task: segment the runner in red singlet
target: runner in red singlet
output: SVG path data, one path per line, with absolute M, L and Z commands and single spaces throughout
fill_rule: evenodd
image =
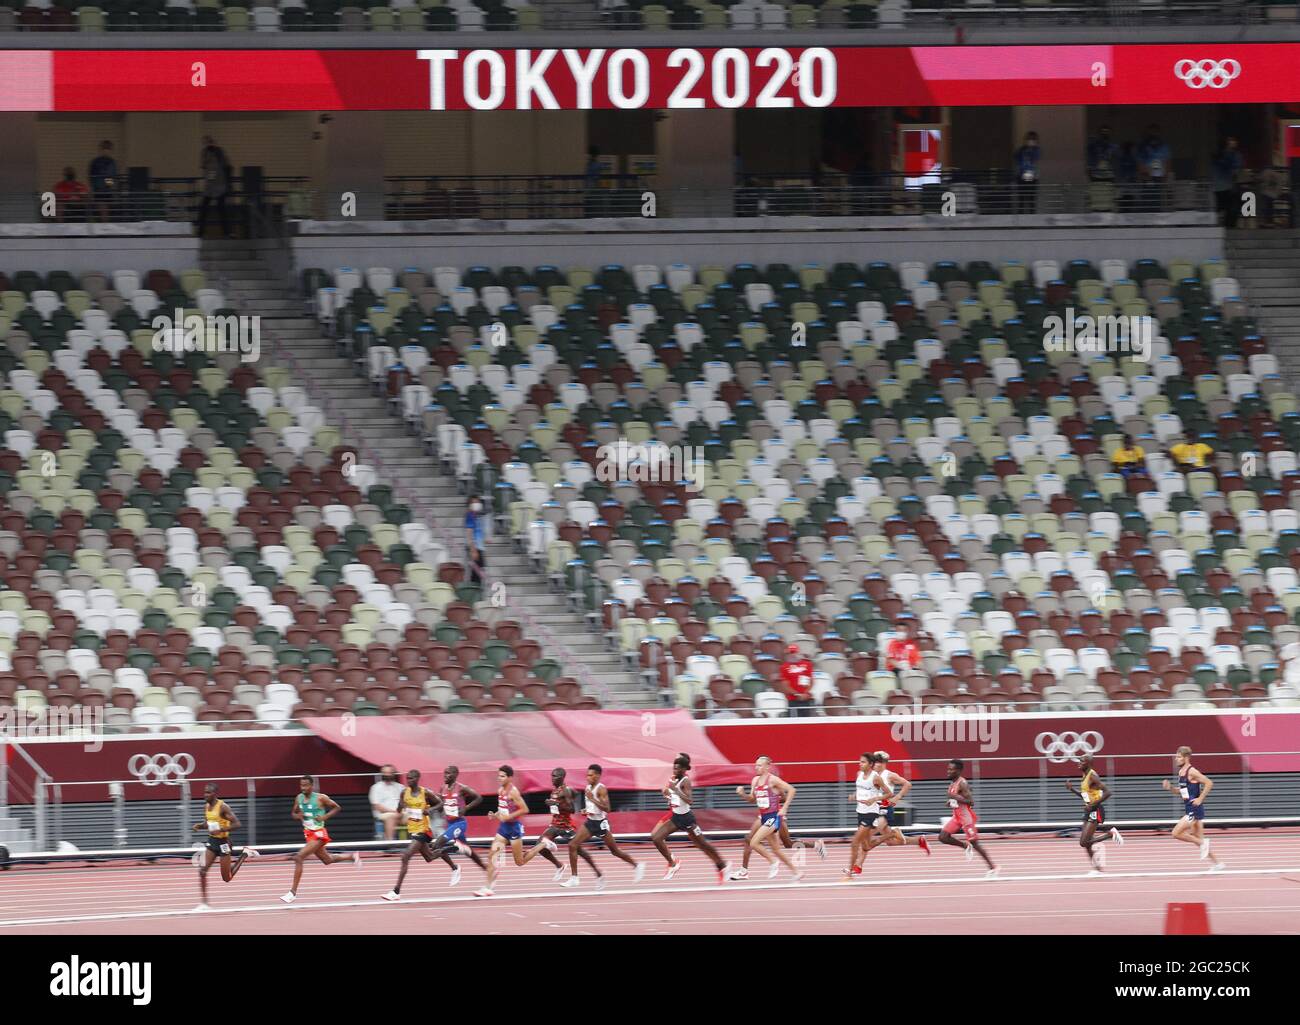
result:
M 997 878 L 998 869 L 978 841 L 977 818 L 974 812 L 972 795 L 968 782 L 963 778 L 964 762 L 958 758 L 949 761 L 947 774 L 950 781 L 948 792 L 948 804 L 954 812 L 942 828 L 939 838 L 942 843 L 963 848 L 969 861 L 977 852 L 989 867 L 986 878 Z M 954 834 L 960 830 L 965 835 L 965 840 L 958 840 Z

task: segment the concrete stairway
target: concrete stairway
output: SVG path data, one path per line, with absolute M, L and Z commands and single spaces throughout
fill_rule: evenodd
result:
M 1272 351 L 1277 355 L 1282 373 L 1293 387 L 1300 387 L 1300 230 L 1234 230 L 1226 233 L 1226 257 L 1231 274 L 1241 283 L 1244 298 L 1255 312 Z
M 301 295 L 275 278 L 249 243 L 205 243 L 200 262 L 211 284 L 222 289 L 230 305 L 240 312 L 261 316 L 262 362 L 287 367 L 325 414 L 327 422 L 340 428 L 345 442 L 357 447 L 360 462 L 373 466 L 398 497 L 446 543 L 454 559 L 464 559 L 465 497 L 458 492 L 455 478 L 443 475 L 436 461 L 359 374 L 349 358 L 339 354 L 335 341 L 324 336 Z M 582 614 L 572 611 L 509 538 L 495 538 L 486 545 L 488 577 L 485 601 L 498 581 L 507 616 L 519 620 L 526 635 L 540 643 L 544 655 L 552 658 L 607 707 L 653 707 L 658 699 L 587 624 Z
M 0 808 L 0 846 L 6 847 L 11 854 L 34 852 L 34 840 L 30 829 L 23 827 L 18 820 Z

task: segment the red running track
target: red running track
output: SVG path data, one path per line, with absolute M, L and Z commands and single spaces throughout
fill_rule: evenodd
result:
M 290 883 L 292 867 L 284 857 L 254 859 L 231 884 L 223 884 L 216 870 L 209 876 L 211 911 L 192 911 L 199 898 L 195 870 L 187 863 L 17 867 L 0 875 L 0 934 L 422 934 L 436 932 L 495 934 L 708 934 L 765 931 L 830 934 L 866 933 L 978 935 L 1064 933 L 1146 934 L 1162 932 L 1167 902 L 1204 901 L 1215 933 L 1290 934 L 1300 933 L 1300 832 L 1237 830 L 1212 832 L 1214 851 L 1228 868 L 1211 875 L 1194 847 L 1156 834 L 1131 835 L 1123 847 L 1108 844 L 1109 868 L 1103 877 L 1087 877 L 1087 859 L 1073 838 L 987 838 L 985 845 L 1003 873 L 1000 879 L 985 881 L 983 864 L 937 844 L 929 858 L 915 847 L 875 849 L 855 882 L 842 880 L 848 846 L 833 843 L 824 862 L 807 849 L 807 880 L 796 885 L 785 872 L 770 883 L 762 859 L 752 859 L 750 880 L 718 885 L 712 866 L 693 847 L 675 847 L 684 865 L 672 882 L 662 881 L 663 859 L 649 846 L 629 849 L 648 865 L 644 881 L 636 885 L 629 868 L 601 850 L 592 853 L 608 878 L 607 890 L 597 893 L 584 863 L 581 888 L 562 889 L 552 880 L 552 866 L 539 859 L 520 869 L 507 863 L 492 899 L 474 898 L 482 872 L 462 858 L 462 883 L 451 890 L 446 865 L 413 860 L 400 904 L 378 899 L 396 881 L 397 857 L 370 855 L 361 865 L 307 863 L 297 903 L 287 907 L 278 899 Z M 738 843 L 721 845 L 724 856 L 739 861 Z

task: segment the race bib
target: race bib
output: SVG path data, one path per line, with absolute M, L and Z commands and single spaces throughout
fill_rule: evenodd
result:
M 1030 169 L 1022 172 L 1021 179 L 1023 182 L 1030 183 L 1036 180 L 1036 171 Z
M 1188 790 L 1186 786 L 1180 786 L 1179 791 L 1180 797 L 1185 800 L 1190 799 Z
M 444 804 L 444 810 L 446 815 L 450 817 L 458 817 L 458 803 L 455 801 L 446 801 Z
M 959 807 L 959 802 L 955 799 L 949 799 L 948 803 L 949 807 L 955 809 Z
M 407 808 L 407 817 L 408 821 L 417 822 L 423 820 L 425 816 L 423 810 L 415 808 Z
M 1150 173 L 1152 177 L 1158 177 L 1163 176 L 1163 161 L 1154 158 L 1150 163 Z
M 219 822 L 209 821 L 207 824 L 207 828 L 210 833 L 217 833 L 222 831 L 222 827 Z
M 314 819 L 309 818 L 304 820 L 304 828 L 308 830 L 316 830 L 320 828 L 320 824 Z
M 560 814 L 559 805 L 553 804 L 549 806 L 550 813 L 554 816 L 558 816 Z
M 760 795 L 757 801 L 758 807 L 765 809 L 769 808 L 771 806 L 770 797 L 765 793 Z

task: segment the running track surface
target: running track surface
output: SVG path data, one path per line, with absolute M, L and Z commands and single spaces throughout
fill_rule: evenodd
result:
M 452 890 L 446 865 L 413 859 L 400 904 L 378 899 L 394 883 L 399 862 L 395 856 L 368 855 L 360 865 L 307 863 L 298 900 L 291 908 L 278 900 L 291 881 L 292 865 L 282 856 L 252 859 L 231 884 L 223 884 L 215 866 L 209 877 L 211 910 L 197 913 L 197 872 L 186 862 L 15 868 L 0 874 L 0 934 L 414 934 L 443 933 L 583 935 L 752 933 L 762 931 L 827 934 L 922 934 L 1161 933 L 1168 902 L 1204 901 L 1214 933 L 1295 934 L 1300 931 L 1300 832 L 1234 830 L 1211 832 L 1214 849 L 1228 870 L 1208 876 L 1195 847 L 1157 834 L 1130 835 L 1122 848 L 1109 842 L 1107 874 L 1088 878 L 1085 856 L 1073 837 L 986 838 L 986 848 L 1002 870 L 1002 879 L 985 880 L 983 863 L 933 842 L 929 858 L 916 847 L 875 849 L 857 881 L 843 882 L 848 845 L 832 842 L 825 862 L 807 848 L 806 880 L 796 885 L 785 871 L 769 883 L 766 864 L 755 855 L 749 880 L 719 884 L 711 864 L 689 844 L 673 846 L 684 865 L 671 882 L 661 880 L 665 862 L 649 845 L 627 845 L 648 866 L 643 883 L 634 883 L 631 869 L 602 850 L 591 851 L 609 881 L 605 892 L 593 892 L 591 871 L 580 861 L 582 887 L 563 890 L 552 880 L 553 868 L 541 858 L 520 869 L 508 861 L 492 898 L 474 898 L 483 873 L 463 857 L 461 884 Z M 736 842 L 721 844 L 723 857 L 738 863 L 741 848 Z

